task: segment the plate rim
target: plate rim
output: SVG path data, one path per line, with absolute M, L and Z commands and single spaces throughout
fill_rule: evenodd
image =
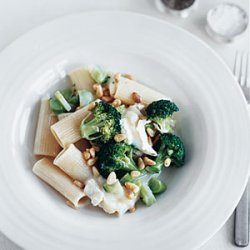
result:
M 70 14 L 63 15 L 59 17 L 52 19 L 34 27 L 26 31 L 18 36 L 0 51 L 0 58 L 4 52 L 10 49 L 18 43 L 21 39 L 25 39 L 27 36 L 31 35 L 39 29 L 43 27 L 49 26 L 52 24 L 64 19 L 76 16 L 82 16 L 86 14 L 95 13 L 114 13 L 114 12 L 123 14 L 123 13 L 141 17 L 144 18 L 150 19 L 157 22 L 161 22 L 165 25 L 167 25 L 185 34 L 200 43 L 204 47 L 212 53 L 228 73 L 234 80 L 234 84 L 237 85 L 238 92 L 241 96 L 241 99 L 244 103 L 245 110 L 247 114 L 248 123 L 250 124 L 250 113 L 248 109 L 248 104 L 242 92 L 240 87 L 235 78 L 232 71 L 228 65 L 217 52 L 204 41 L 200 38 L 194 34 L 187 30 L 175 24 L 169 22 L 160 17 L 151 16 L 150 13 L 141 13 L 136 11 L 116 10 L 89 10 L 85 11 L 81 11 Z M 212 232 L 202 241 L 195 246 L 198 248 L 202 246 L 207 242 L 222 228 L 225 223 L 229 218 L 237 205 L 244 191 L 247 184 L 250 173 L 250 157 L 249 155 L 248 164 L 248 174 L 245 178 L 243 186 L 242 184 L 241 192 L 238 196 L 238 199 L 234 201 L 235 206 L 230 210 L 231 212 L 226 216 L 225 220 L 218 225 L 216 231 Z M 0 223 L 0 232 L 7 238 L 15 244 L 16 244 L 24 249 L 24 245 L 19 241 L 19 242 L 15 240 L 14 235 L 10 235 L 4 232 Z

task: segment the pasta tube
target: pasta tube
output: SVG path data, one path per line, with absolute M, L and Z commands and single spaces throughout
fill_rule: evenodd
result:
M 85 195 L 83 191 L 73 183 L 73 180 L 68 176 L 60 169 L 54 165 L 52 163 L 49 159 L 45 158 L 42 159 L 38 161 L 37 161 L 33 167 L 33 172 L 40 178 L 56 190 L 72 203 L 74 207 L 78 207 L 79 203 L 79 202 Z
M 33 150 L 35 155 L 39 155 L 50 156 L 54 157 L 60 152 L 61 148 L 60 146 L 55 139 L 52 133 L 51 134 L 50 126 L 57 122 L 57 117 L 53 115 L 52 115 L 49 104 L 49 100 L 44 98 L 41 102 L 41 103 L 38 121 L 35 139 L 34 148 Z
M 80 132 L 80 125 L 82 120 L 85 116 L 86 115 L 88 110 L 88 106 L 82 108 L 70 115 L 64 118 L 53 125 L 52 124 L 51 129 L 52 133 L 58 142 L 63 148 L 71 144 L 76 142 L 81 139 Z
M 57 166 L 73 179 L 76 180 L 80 181 L 83 183 L 85 183 L 87 179 L 91 178 L 92 174 L 90 169 L 83 158 L 83 155 L 72 143 L 69 147 L 60 152 L 56 158 L 55 158 L 53 163 Z
M 93 84 L 95 83 L 93 79 L 92 79 L 88 70 L 89 69 L 81 68 L 76 70 L 75 70 L 69 73 L 68 75 L 71 82 L 75 87 L 78 90 L 87 90 L 91 92 L 93 92 Z
M 156 91 L 152 89 L 133 80 L 132 80 L 122 77 L 119 78 L 119 83 L 117 84 L 116 91 L 114 97 L 121 100 L 122 102 L 130 105 L 135 103 L 134 99 L 133 98 L 133 94 L 134 92 L 138 94 L 142 97 L 142 103 L 147 104 L 152 103 L 150 102 L 162 99 L 166 99 L 165 95 Z

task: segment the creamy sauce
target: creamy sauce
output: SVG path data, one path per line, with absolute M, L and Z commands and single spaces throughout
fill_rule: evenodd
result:
M 135 198 L 131 199 L 131 200 L 126 197 L 125 192 L 122 186 L 118 183 L 119 184 L 115 191 L 116 192 L 109 193 L 104 190 L 102 186 L 103 184 L 102 180 L 97 180 L 93 178 L 89 180 L 86 183 L 84 190 L 85 194 L 90 198 L 91 202 L 94 206 L 98 206 L 102 208 L 106 212 L 110 214 L 117 212 L 119 215 L 123 215 L 126 211 L 135 206 L 135 204 L 139 197 L 136 194 Z
M 121 123 L 122 125 L 122 131 L 126 136 L 126 142 L 133 145 L 144 153 L 155 156 L 157 154 L 150 144 L 149 144 L 147 135 L 145 129 L 145 125 L 150 122 L 145 119 L 143 119 L 143 116 L 140 110 L 144 107 L 141 105 L 136 104 L 131 106 L 124 112 Z

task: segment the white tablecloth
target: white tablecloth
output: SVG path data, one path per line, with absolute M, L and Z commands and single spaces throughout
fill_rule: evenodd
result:
M 231 69 L 232 69 L 236 51 L 249 51 L 249 41 L 248 32 L 243 35 L 240 39 L 230 44 L 219 44 L 210 39 L 204 30 L 206 13 L 211 8 L 220 3 L 226 1 L 220 0 L 199 0 L 198 4 L 198 9 L 187 19 L 182 19 L 161 13 L 156 9 L 155 0 L 68 0 L 0 0 L 0 50 L 5 48 L 5 47 L 23 33 L 39 25 L 52 19 L 77 12 L 92 10 L 103 9 L 124 10 L 144 13 L 161 18 L 184 28 L 198 36 L 208 44 L 221 56 Z M 208 241 L 200 250 L 228 250 L 239 249 L 233 243 L 233 215 L 221 230 L 215 234 L 213 238 Z M 0 233 L 0 250 L 22 250 L 17 246 Z M 238 4 L 248 11 L 249 9 L 249 0 L 228 0 L 229 2 Z M 250 249 L 249 247 L 245 249 Z

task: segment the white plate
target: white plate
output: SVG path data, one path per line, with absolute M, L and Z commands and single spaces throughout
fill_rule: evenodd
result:
M 236 205 L 245 186 L 249 170 L 249 150 L 250 146 L 249 119 L 245 101 L 241 92 L 229 70 L 210 48 L 189 33 L 157 19 L 142 15 L 122 12 L 92 12 L 65 17 L 44 25 L 21 37 L 2 52 L 0 59 L 0 112 L 1 116 L 0 131 L 1 144 L 0 193 L 0 229 L 10 238 L 22 247 L 32 250 L 96 249 L 106 248 L 111 249 L 193 249 L 200 246 L 212 236 L 226 221 Z M 149 208 L 141 207 L 133 214 L 127 214 L 121 218 L 106 216 L 100 209 L 88 207 L 75 211 L 67 207 L 62 198 L 34 176 L 31 171 L 34 160 L 32 153 L 32 147 L 40 97 L 53 91 L 65 82 L 65 75 L 69 70 L 82 65 L 97 64 L 105 65 L 109 70 L 127 72 L 137 77 L 142 82 L 170 96 L 180 106 L 178 131 L 182 137 L 187 149 L 187 162 L 183 168 L 172 170 L 166 177 L 168 184 L 168 191 L 159 197 L 157 203 Z

